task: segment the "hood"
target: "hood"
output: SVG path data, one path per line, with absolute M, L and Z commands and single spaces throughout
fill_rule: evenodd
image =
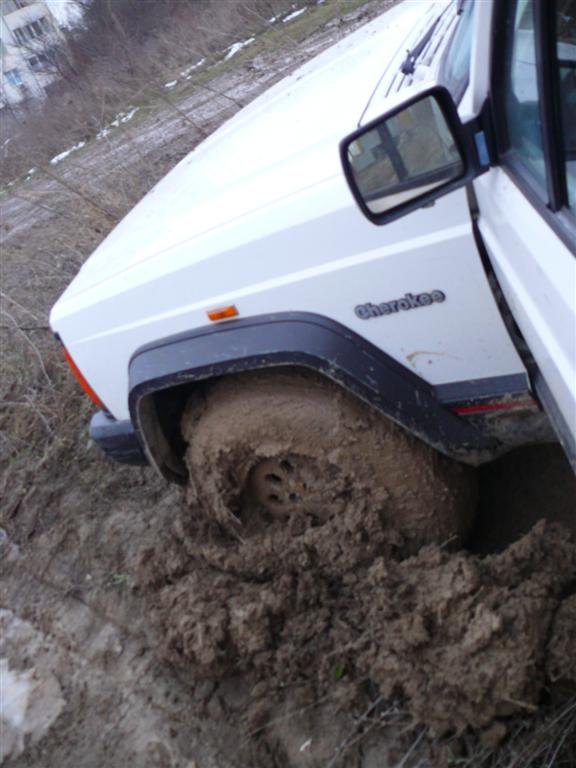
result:
M 152 258 L 170 259 L 171 249 L 190 242 L 190 258 L 194 260 L 194 241 L 204 238 L 216 229 L 226 228 L 269 205 L 294 195 L 341 173 L 338 150 L 340 140 L 357 126 L 373 95 L 393 81 L 406 50 L 446 5 L 448 1 L 409 0 L 395 7 L 314 59 L 262 95 L 225 124 L 178 164 L 121 222 L 90 257 L 55 307 L 52 318 L 56 319 L 67 300 Z

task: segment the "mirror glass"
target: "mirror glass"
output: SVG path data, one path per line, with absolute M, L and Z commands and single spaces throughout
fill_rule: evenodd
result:
M 386 117 L 349 143 L 347 150 L 348 160 L 356 186 L 368 209 L 375 214 L 384 213 L 460 177 L 464 172 L 464 163 L 441 107 L 431 94 L 390 116 Z

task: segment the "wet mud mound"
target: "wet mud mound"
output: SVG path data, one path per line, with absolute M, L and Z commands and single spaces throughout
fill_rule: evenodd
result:
M 562 600 L 563 591 L 574 586 L 576 575 L 576 546 L 567 542 L 564 530 L 542 523 L 501 554 L 481 560 L 463 554 L 450 555 L 431 547 L 397 566 L 378 561 L 368 572 L 364 595 L 366 625 L 381 632 L 378 637 L 359 644 L 358 661 L 387 699 L 397 693 L 408 700 L 415 720 L 430 725 L 434 736 L 463 731 L 466 727 L 485 728 L 498 718 L 534 710 L 546 682 L 546 665 L 554 660 L 557 676 L 576 682 L 573 644 L 570 652 L 567 632 L 574 632 L 571 602 Z
M 335 708 L 363 707 L 370 699 L 401 700 L 407 705 L 414 722 L 424 724 L 432 735 L 455 734 L 468 728 L 486 729 L 503 717 L 534 712 L 550 679 L 576 685 L 574 634 L 575 628 L 576 546 L 564 529 L 541 521 L 526 535 L 499 554 L 481 558 L 464 552 L 452 553 L 437 545 L 424 546 L 417 555 L 402 559 L 393 537 L 377 513 L 348 514 L 346 510 L 321 526 L 296 534 L 287 526 L 274 528 L 243 540 L 192 513 L 177 518 L 171 537 L 142 558 L 139 581 L 148 594 L 157 652 L 195 677 L 214 680 L 241 676 L 252 691 L 245 711 L 249 730 L 263 724 L 289 693 L 303 706 L 329 697 Z

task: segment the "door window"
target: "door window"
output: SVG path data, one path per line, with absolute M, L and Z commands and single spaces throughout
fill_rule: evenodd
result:
M 501 117 L 497 125 L 498 143 L 503 163 L 525 192 L 564 241 L 574 251 L 574 217 L 576 213 L 576 0 L 511 0 L 510 4 L 502 5 L 498 45 L 503 47 L 502 59 L 496 58 L 497 65 L 493 74 L 493 92 L 495 96 L 496 115 Z
M 536 57 L 536 41 L 533 0 L 518 0 L 511 28 L 507 49 L 505 96 L 505 110 L 510 154 L 527 171 L 530 178 L 538 183 L 543 189 L 546 185 L 545 159 L 543 135 L 540 115 Z

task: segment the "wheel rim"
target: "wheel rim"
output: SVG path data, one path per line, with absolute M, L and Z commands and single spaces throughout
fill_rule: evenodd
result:
M 320 462 L 311 457 L 291 455 L 276 458 L 264 459 L 254 466 L 249 474 L 246 488 L 250 507 L 271 520 L 285 522 L 296 517 L 301 517 L 310 525 L 321 525 L 344 504 L 344 497 L 340 469 L 326 462 Z

